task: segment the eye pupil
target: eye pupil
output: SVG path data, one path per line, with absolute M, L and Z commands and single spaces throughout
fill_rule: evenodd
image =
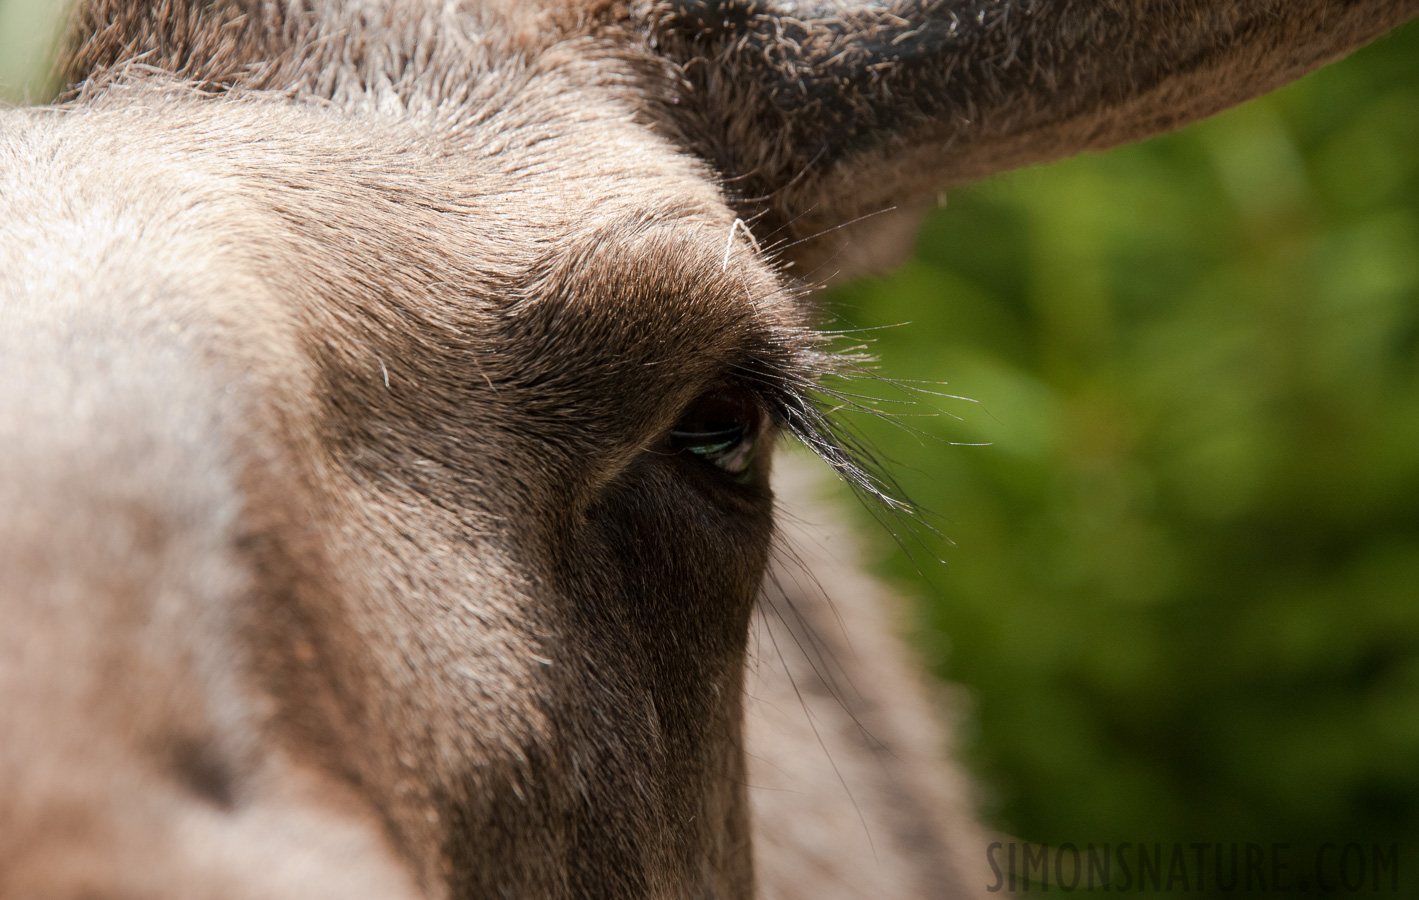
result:
M 734 475 L 746 474 L 752 462 L 760 417 L 759 407 L 755 401 L 743 392 L 717 391 L 705 395 L 692 404 L 669 434 L 671 450 L 692 454 Z

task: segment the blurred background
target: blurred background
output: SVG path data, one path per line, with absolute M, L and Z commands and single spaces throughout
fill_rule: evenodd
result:
M 1411 25 L 1336 66 L 1202 125 L 1144 144 L 994 179 L 953 193 L 921 234 L 915 259 L 891 278 L 847 284 L 834 292 L 835 327 L 868 344 L 886 380 L 872 388 L 891 418 L 851 418 L 923 512 L 922 524 L 883 529 L 870 509 L 843 496 L 884 576 L 917 605 L 916 640 L 936 673 L 969 692 L 961 745 L 982 787 L 989 824 L 1004 833 L 1037 842 L 1399 843 L 1402 880 L 1419 897 L 1419 25 Z M 11 102 L 44 97 L 55 5 L 41 0 L 0 0 L 0 96 Z
M 862 328 L 884 376 L 913 382 L 876 391 L 898 420 L 855 419 L 933 528 L 899 528 L 900 546 L 857 507 L 886 577 L 918 604 L 918 641 L 938 675 L 967 687 L 971 698 L 963 748 L 985 791 L 989 823 L 1030 842 L 1251 841 L 1313 847 L 1326 842 L 1399 843 L 1405 896 L 1419 897 L 1419 23 L 1289 88 L 1179 133 L 1138 145 L 1005 176 L 953 193 L 919 238 L 915 260 L 891 277 L 836 290 L 837 328 Z M 935 409 L 902 405 L 913 386 L 971 399 L 927 398 Z

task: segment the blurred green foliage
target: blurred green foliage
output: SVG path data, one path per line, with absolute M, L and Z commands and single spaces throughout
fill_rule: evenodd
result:
M 841 328 L 862 328 L 886 378 L 919 379 L 902 392 L 878 386 L 896 420 L 855 420 L 942 538 L 917 528 L 896 547 L 882 536 L 883 572 L 922 603 L 920 642 L 940 675 L 967 686 L 974 699 L 965 746 L 986 788 L 992 825 L 1030 841 L 1211 840 L 1401 842 L 1416 892 L 1419 885 L 1419 545 L 1419 26 L 1411 26 L 1334 67 L 1264 99 L 1164 139 L 1015 174 L 957 192 L 928 222 L 913 262 L 887 280 L 849 284 L 834 294 Z M 925 406 L 898 405 L 916 387 L 973 399 L 928 398 Z
M 0 0 L 0 103 L 22 103 L 46 98 L 55 91 L 50 83 L 49 61 L 58 42 L 60 21 L 66 0 Z

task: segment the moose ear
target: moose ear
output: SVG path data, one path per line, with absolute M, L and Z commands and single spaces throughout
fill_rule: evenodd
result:
M 676 76 L 667 101 L 675 129 L 719 170 L 759 232 L 780 244 L 804 241 L 788 256 L 802 263 L 821 263 L 838 252 L 850 232 L 838 227 L 892 209 L 916 209 L 942 189 L 1001 171 L 1125 143 L 1189 123 L 1280 86 L 1356 48 L 1419 12 L 1419 0 L 654 0 L 646 14 L 651 44 Z

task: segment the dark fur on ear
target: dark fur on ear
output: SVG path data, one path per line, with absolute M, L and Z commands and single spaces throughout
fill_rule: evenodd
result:
M 1108 147 L 1181 126 L 1280 86 L 1376 37 L 1419 12 L 1419 0 L 900 0 L 871 4 L 855 0 L 657 0 L 648 14 L 651 41 L 677 68 L 678 88 L 667 98 L 696 147 L 734 181 L 748 213 L 765 214 L 764 225 L 797 238 L 990 173 Z
M 120 3 L 90 0 L 78 4 L 61 63 L 60 75 L 65 85 L 78 85 L 90 77 L 125 62 L 136 61 L 153 68 L 190 77 L 213 87 L 245 79 L 253 65 L 277 57 L 288 14 L 286 5 L 258 0 L 214 0 L 202 4 L 185 0 L 132 0 Z
M 451 3 L 423 0 L 76 0 L 72 25 L 60 58 L 59 77 L 70 88 L 103 86 L 128 75 L 157 72 L 214 92 L 254 89 L 325 99 L 347 99 L 376 84 L 388 85 L 407 102 L 417 95 L 434 105 L 468 93 L 487 72 L 503 61 L 532 61 L 560 42 L 573 43 L 613 15 L 607 0 L 516 0 Z M 612 54 L 613 46 L 578 47 L 583 58 Z

